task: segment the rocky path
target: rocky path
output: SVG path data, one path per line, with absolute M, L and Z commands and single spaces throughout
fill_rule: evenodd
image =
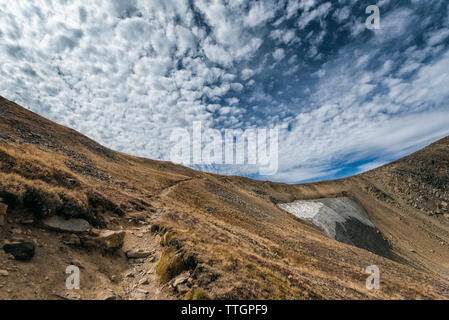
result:
M 128 260 L 128 268 L 122 274 L 124 289 L 124 299 L 139 300 L 170 299 L 170 296 L 162 292 L 163 286 L 160 285 L 159 279 L 156 273 L 157 262 L 159 261 L 161 253 L 160 243 L 160 236 L 151 233 L 148 226 L 131 228 L 127 231 L 122 251 L 126 252 Z
M 160 259 L 162 252 L 162 248 L 160 244 L 161 237 L 150 232 L 150 225 L 141 220 L 140 223 L 144 226 L 131 228 L 127 230 L 123 246 L 123 250 L 126 254 L 128 259 L 128 268 L 122 274 L 124 286 L 123 291 L 124 299 L 137 300 L 150 300 L 171 299 L 176 298 L 167 290 L 163 290 L 174 285 L 172 284 L 183 286 L 183 281 L 189 278 L 184 274 L 162 286 L 156 272 L 157 264 Z M 183 184 L 191 181 L 197 178 L 188 178 L 179 181 L 168 187 L 161 190 L 153 199 L 152 205 L 156 208 L 159 208 L 156 213 L 152 214 L 151 220 L 157 219 L 160 214 L 163 214 L 163 207 L 161 203 L 164 197 L 168 196 L 171 191 Z
M 56 216 L 40 221 L 35 225 L 28 225 L 26 234 L 22 234 L 24 226 L 6 217 L 7 206 L 0 201 L 0 233 L 5 240 L 2 244 L 3 249 L 0 258 L 0 288 L 5 288 L 4 294 L 0 294 L 2 299 L 14 298 L 15 281 L 25 274 L 30 284 L 30 292 L 22 295 L 28 299 L 36 298 L 73 300 L 96 299 L 117 300 L 115 299 L 139 300 L 175 299 L 171 283 L 161 284 L 156 269 L 162 253 L 160 242 L 161 236 L 151 232 L 151 222 L 163 213 L 163 198 L 179 185 L 193 179 L 189 178 L 179 181 L 164 189 L 153 198 L 153 204 L 157 212 L 131 212 L 126 214 L 126 219 L 117 231 L 93 229 L 84 219 L 66 219 Z M 81 290 L 68 290 L 65 286 L 65 268 L 71 264 L 79 267 L 81 271 Z M 32 246 L 32 251 L 25 259 L 21 259 L 25 245 Z M 14 256 L 7 252 L 16 242 L 17 246 Z M 105 249 L 109 252 L 114 249 L 114 254 L 100 254 Z M 41 284 L 47 283 L 46 288 Z
M 144 225 L 141 227 L 136 227 L 127 230 L 125 240 L 123 246 L 123 250 L 127 255 L 129 264 L 129 268 L 122 274 L 124 286 L 124 299 L 137 300 L 173 299 L 175 298 L 162 289 L 172 285 L 171 282 L 161 286 L 156 270 L 157 264 L 160 259 L 162 251 L 160 243 L 161 237 L 150 232 L 150 225 Z M 154 197 L 152 205 L 157 208 L 163 209 L 160 200 L 182 184 L 186 183 L 196 178 L 188 178 L 179 181 L 164 189 Z M 156 220 L 163 210 L 158 210 L 151 218 Z

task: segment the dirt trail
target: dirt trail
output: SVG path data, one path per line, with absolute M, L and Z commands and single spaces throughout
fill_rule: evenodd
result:
M 123 283 L 123 291 L 124 299 L 139 300 L 149 300 L 172 299 L 175 297 L 166 290 L 170 284 L 161 285 L 159 278 L 156 272 L 157 263 L 160 259 L 162 252 L 162 248 L 160 244 L 161 237 L 152 233 L 148 224 L 141 227 L 132 227 L 127 230 L 123 248 L 124 253 L 132 250 L 136 251 L 151 252 L 151 256 L 141 259 L 129 259 L 128 268 L 122 273 Z M 155 196 L 154 195 L 152 205 L 161 209 L 151 216 L 151 220 L 157 220 L 163 212 L 163 206 L 161 199 L 167 195 L 176 188 L 183 184 L 193 180 L 196 178 L 188 178 L 179 181 L 164 189 Z
M 148 300 L 176 298 L 170 284 L 162 285 L 156 271 L 157 264 L 161 257 L 162 249 L 160 244 L 161 236 L 151 232 L 151 222 L 157 221 L 164 213 L 164 203 L 167 195 L 177 187 L 194 179 L 188 178 L 176 182 L 170 186 L 159 191 L 157 195 L 152 198 L 152 202 L 155 212 L 135 212 L 144 219 L 133 219 L 133 211 L 126 214 L 126 221 L 122 221 L 117 227 L 126 233 L 122 248 L 113 253 L 102 253 L 96 249 L 86 248 L 76 245 L 64 244 L 65 238 L 75 236 L 69 233 L 63 233 L 56 231 L 46 230 L 36 225 L 23 226 L 19 224 L 6 222 L 5 226 L 0 229 L 0 239 L 32 241 L 36 246 L 36 254 L 31 262 L 16 261 L 1 250 L 0 255 L 0 270 L 6 275 L 0 275 L 0 299 L 65 299 L 70 300 L 103 299 Z M 80 290 L 70 290 L 66 288 L 65 282 L 68 276 L 65 272 L 68 265 L 76 265 L 80 268 L 81 281 Z M 145 255 L 144 257 L 126 257 L 130 250 Z M 32 285 L 27 286 L 19 292 L 16 288 L 23 287 L 22 281 L 26 281 Z
M 182 180 L 178 181 L 172 185 L 168 187 L 163 189 L 155 198 L 156 200 L 161 197 L 166 196 L 174 189 L 184 183 L 194 180 L 196 178 L 189 178 Z
M 125 252 L 132 250 L 139 250 L 145 252 L 151 252 L 152 254 L 146 258 L 128 259 L 128 267 L 123 273 L 122 271 L 124 299 L 139 300 L 171 299 L 170 296 L 162 291 L 163 287 L 160 283 L 156 271 L 157 261 L 159 261 L 161 253 L 161 248 L 159 243 L 160 237 L 151 233 L 148 226 L 128 229 L 125 239 L 123 250 Z

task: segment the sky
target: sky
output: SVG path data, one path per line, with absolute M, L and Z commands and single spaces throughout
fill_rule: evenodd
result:
M 169 161 L 173 142 L 169 139 L 175 128 L 192 128 L 193 121 L 201 121 L 203 127 L 217 129 L 278 128 L 278 171 L 270 177 L 262 176 L 255 165 L 191 165 L 196 169 L 290 183 L 338 178 L 366 171 L 411 153 L 449 134 L 449 0 L 387 0 L 373 1 L 279 0 L 275 1 L 221 0 L 88 0 L 16 0 L 0 2 L 0 95 L 58 123 L 71 127 L 110 148 L 134 155 Z M 380 12 L 380 30 L 370 30 L 365 25 L 368 5 L 378 5 Z

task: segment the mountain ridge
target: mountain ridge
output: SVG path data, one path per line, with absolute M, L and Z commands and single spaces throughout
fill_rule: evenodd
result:
M 376 169 L 349 178 L 298 185 L 292 185 L 201 172 L 175 164 L 136 157 L 111 150 L 69 128 L 56 124 L 0 97 L 0 195 L 7 207 L 5 226 L 0 226 L 0 236 L 5 241 L 26 240 L 36 243 L 36 256 L 28 263 L 18 263 L 2 252 L 0 256 L 0 269 L 11 270 L 6 279 L 0 279 L 0 298 L 55 299 L 55 291 L 65 292 L 65 266 L 75 259 L 83 265 L 84 282 L 79 294 L 82 299 L 102 299 L 111 291 L 125 299 L 205 299 L 372 299 L 449 298 L 449 252 L 448 186 L 449 137 L 444 138 L 413 154 Z M 363 207 L 373 222 L 392 247 L 392 260 L 382 258 L 367 251 L 332 240 L 311 226 L 277 207 L 278 203 L 340 196 L 351 197 Z M 46 230 L 40 226 L 41 220 L 55 215 L 70 219 L 85 219 L 94 229 L 126 232 L 123 249 L 112 252 L 90 247 L 81 236 Z M 377 264 L 381 271 L 381 290 L 367 290 L 365 267 Z M 139 248 L 153 252 L 153 258 L 136 263 L 127 257 L 126 251 Z M 186 280 L 177 286 L 175 281 L 184 276 Z M 26 274 L 28 285 L 19 280 Z

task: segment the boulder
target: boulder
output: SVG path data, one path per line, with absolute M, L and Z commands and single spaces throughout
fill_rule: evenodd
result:
M 3 248 L 5 252 L 13 255 L 16 260 L 25 261 L 27 261 L 31 259 L 34 255 L 35 251 L 35 247 L 33 243 L 29 242 L 15 242 L 13 243 L 9 243 L 4 245 Z
M 82 233 L 88 232 L 90 229 L 90 224 L 86 220 L 82 219 L 65 219 L 59 216 L 54 216 L 47 218 L 42 221 L 43 226 L 49 229 L 61 232 Z

